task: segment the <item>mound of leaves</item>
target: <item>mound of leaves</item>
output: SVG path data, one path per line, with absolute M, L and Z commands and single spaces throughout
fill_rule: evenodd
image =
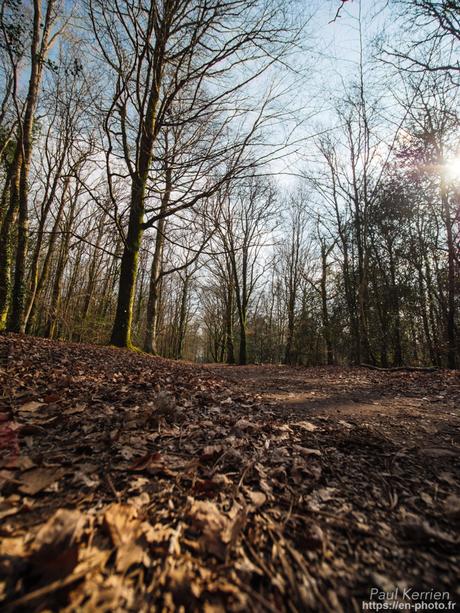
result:
M 347 422 L 285 414 L 201 367 L 109 348 L 67 344 L 4 334 L 0 339 L 2 390 L 0 412 L 0 598 L 3 611 L 117 611 L 262 611 L 359 611 L 371 588 L 409 585 L 454 590 L 458 563 L 459 487 L 455 447 L 430 458 L 399 448 L 389 438 L 364 426 L 353 427 Z M 427 483 L 436 483 L 436 496 L 426 493 Z

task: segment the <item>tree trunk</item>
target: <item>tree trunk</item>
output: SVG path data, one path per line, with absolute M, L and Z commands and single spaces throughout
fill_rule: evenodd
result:
M 184 341 L 185 337 L 187 322 L 188 291 L 189 287 L 190 277 L 186 275 L 183 285 L 181 297 L 181 301 L 179 315 L 179 320 L 177 342 L 177 346 L 175 358 L 178 359 L 182 359 Z
M 21 155 L 16 157 L 21 170 L 15 169 L 15 175 L 19 175 L 18 208 L 19 212 L 18 237 L 12 300 L 12 306 L 8 328 L 12 331 L 25 332 L 25 266 L 27 254 L 29 221 L 28 216 L 28 186 L 32 149 L 32 134 L 36 107 L 45 58 L 48 50 L 48 40 L 51 24 L 54 0 L 49 0 L 46 14 L 42 24 L 41 1 L 35 0 L 34 5 L 33 32 L 31 44 L 31 67 L 28 92 L 25 105 L 24 118 L 20 127 L 17 146 L 21 151 Z
M 41 250 L 43 242 L 46 221 L 53 202 L 55 198 L 65 159 L 66 147 L 61 154 L 56 172 L 50 191 L 42 205 L 41 214 L 37 231 L 37 236 L 36 243 L 30 267 L 31 271 L 30 275 L 31 279 L 29 294 L 30 294 L 24 317 L 24 325 L 27 331 L 28 327 L 28 323 L 33 307 L 37 293 L 39 278 L 39 263 Z M 67 176 L 64 181 L 63 191 L 64 195 L 70 180 Z M 62 212 L 60 206 L 57 216 Z
M 156 115 L 160 97 L 160 89 L 164 65 L 164 52 L 168 35 L 168 31 L 162 31 L 158 36 L 154 53 L 154 76 L 149 96 L 145 118 L 140 122 L 139 129 L 140 140 L 138 161 L 135 173 L 132 177 L 130 212 L 127 235 L 122 256 L 116 312 L 111 337 L 111 344 L 120 347 L 131 347 L 131 328 L 133 313 L 133 307 L 139 252 L 143 233 L 144 209 L 144 201 L 156 133 Z M 163 27 L 167 28 L 168 19 L 164 20 Z
M 11 275 L 12 255 L 13 249 L 11 231 L 17 219 L 19 186 L 19 174 L 14 173 L 11 180 L 10 191 L 10 200 L 8 209 L 2 223 L 0 234 L 0 330 L 4 329 L 6 325 L 9 307 L 9 302 L 11 286 Z M 18 149 L 15 155 L 19 155 Z
M 138 326 L 141 320 L 142 316 L 142 310 L 144 299 L 144 287 L 146 272 L 146 267 L 141 264 L 141 274 L 140 278 L 138 282 L 137 296 L 136 303 L 137 303 L 136 310 L 136 314 L 134 320 L 135 326 Z
M 61 323 L 61 328 L 67 326 L 66 337 L 74 341 L 78 341 L 78 336 L 75 332 L 75 324 L 79 325 L 80 321 L 78 310 L 79 298 L 78 291 L 74 300 L 75 291 L 79 286 L 78 280 L 82 277 L 82 273 L 83 253 L 86 246 L 81 242 L 77 244 L 74 256 L 74 263 L 69 280 L 66 284 L 66 292 L 60 301 L 56 310 L 57 314 L 60 314 L 60 318 L 56 319 Z M 65 255 L 65 266 L 67 266 L 68 258 L 68 251 Z M 69 240 L 70 238 L 70 229 L 69 231 Z M 61 294 L 63 293 L 61 287 Z
M 8 327 L 9 331 L 25 333 L 24 309 L 25 301 L 25 277 L 27 252 L 29 232 L 28 201 L 27 188 L 27 179 L 29 172 L 30 161 L 25 160 L 21 170 L 21 174 L 19 198 L 18 231 L 17 248 L 15 262 L 14 282 L 12 291 L 11 312 Z
M 431 363 L 439 366 L 436 354 L 434 350 L 428 319 L 427 313 L 427 309 L 425 293 L 425 289 L 423 283 L 423 277 L 421 268 L 422 264 L 420 262 L 420 266 L 417 267 L 418 273 L 418 284 L 420 307 L 422 318 L 423 328 L 425 336 L 425 339 Z
M 325 247 L 323 246 L 321 251 L 322 271 L 320 286 L 321 292 L 322 317 L 323 329 L 323 334 L 326 346 L 326 361 L 327 365 L 333 365 L 334 361 L 333 354 L 333 349 L 331 339 L 328 308 L 327 305 L 327 252 Z
M 86 320 L 93 295 L 96 282 L 96 276 L 98 265 L 98 251 L 103 237 L 106 215 L 105 211 L 104 213 L 99 221 L 98 233 L 96 239 L 94 253 L 90 265 L 88 275 L 88 280 L 84 295 L 84 300 L 81 315 L 80 314 L 81 327 L 79 333 L 79 339 L 81 342 L 83 331 L 83 326 Z
M 239 356 L 239 365 L 246 365 L 247 361 L 247 334 L 245 317 L 244 316 L 240 318 L 240 333 Z
M 50 309 L 45 329 L 45 336 L 52 339 L 55 335 L 57 322 L 57 316 L 61 295 L 62 278 L 67 260 L 69 243 L 69 235 L 67 232 L 60 246 L 58 262 L 51 294 Z
M 67 177 L 64 184 L 56 217 L 49 239 L 47 251 L 40 275 L 37 282 L 34 293 L 32 293 L 25 319 L 26 323 L 26 330 L 29 334 L 33 328 L 38 300 L 47 282 L 51 263 L 55 245 L 64 210 L 65 206 L 66 196 L 71 178 Z
M 165 238 L 166 217 L 161 217 L 158 222 L 155 243 L 155 247 L 151 270 L 149 285 L 149 292 L 147 310 L 147 321 L 144 342 L 144 350 L 149 353 L 156 354 L 158 350 L 157 343 L 158 317 L 158 309 L 160 294 L 161 271 Z M 160 213 L 164 214 L 168 208 L 172 185 L 172 176 L 170 168 L 166 168 L 165 191 L 161 204 Z
M 291 289 L 288 304 L 288 317 L 287 336 L 285 352 L 284 360 L 285 364 L 292 364 L 293 360 L 293 351 L 292 351 L 294 336 L 294 318 L 295 296 Z
M 225 340 L 226 356 L 226 360 L 228 364 L 234 364 L 235 362 L 233 334 L 233 284 L 229 281 L 227 289 L 226 311 L 225 318 Z
M 447 240 L 448 258 L 447 291 L 446 331 L 448 344 L 447 359 L 448 368 L 456 369 L 456 340 L 455 317 L 455 247 L 452 229 L 452 222 L 449 207 L 449 201 L 444 176 L 441 179 L 441 195 L 443 210 L 444 221 L 446 229 Z
M 390 244 L 388 249 L 389 253 L 390 272 L 391 284 L 391 305 L 394 315 L 394 342 L 395 346 L 394 355 L 394 361 L 393 366 L 403 366 L 403 359 L 401 337 L 401 326 L 400 307 L 399 290 L 396 281 L 396 269 L 393 254 L 392 245 Z
M 143 231 L 144 203 L 144 195 L 146 183 L 146 175 L 144 180 L 137 176 L 133 181 L 128 231 L 121 260 L 121 264 L 116 313 L 111 336 L 110 344 L 120 347 L 131 347 L 131 330 L 136 279 L 139 253 Z M 147 164 L 146 174 L 148 170 Z

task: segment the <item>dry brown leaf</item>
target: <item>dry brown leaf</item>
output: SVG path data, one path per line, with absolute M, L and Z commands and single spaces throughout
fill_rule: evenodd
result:
M 294 446 L 293 444 L 293 449 L 300 453 L 301 455 L 305 457 L 313 455 L 320 456 L 322 455 L 321 451 L 317 449 L 308 448 L 300 446 L 295 444 Z
M 213 460 L 217 458 L 221 454 L 223 450 L 223 445 L 210 445 L 205 447 L 204 447 L 202 452 L 200 456 L 200 461 L 204 462 L 209 460 Z
M 142 563 L 147 556 L 141 546 L 134 542 L 130 542 L 118 548 L 116 559 L 116 568 L 119 573 L 124 573 L 133 565 Z
M 436 527 L 431 526 L 428 522 L 416 517 L 415 521 L 410 519 L 401 523 L 400 525 L 407 537 L 411 540 L 425 542 L 427 538 L 436 541 L 450 545 L 458 546 L 458 540 L 446 532 Z
M 445 471 L 443 471 L 438 474 L 438 478 L 451 486 L 455 487 L 457 483 L 456 479 L 453 473 Z
M 0 556 L 15 556 L 21 557 L 25 555 L 25 551 L 24 536 L 12 537 L 7 537 L 3 536 L 0 540 Z
M 153 526 L 147 522 L 142 522 L 141 528 L 147 542 L 153 544 L 160 544 L 168 542 L 172 537 L 175 531 L 170 527 L 164 525 L 160 523 L 153 525 Z
M 131 505 L 118 503 L 114 503 L 106 509 L 104 516 L 104 523 L 110 535 L 113 545 L 117 548 L 116 561 L 116 567 L 118 572 L 125 573 L 131 565 L 143 562 L 146 555 L 144 551 L 137 541 L 141 531 L 141 522 L 138 518 L 138 513 L 136 508 Z
M 418 450 L 419 454 L 434 458 L 451 457 L 459 457 L 460 451 L 458 448 L 436 447 L 426 447 Z
M 57 394 L 55 394 L 51 393 L 44 396 L 43 399 L 44 403 L 50 404 L 51 403 L 57 402 L 62 398 Z
M 35 466 L 34 462 L 30 457 L 25 455 L 21 455 L 16 459 L 15 464 L 17 468 L 23 471 L 29 470 Z
M 58 550 L 67 546 L 76 540 L 80 535 L 84 522 L 84 518 L 81 512 L 77 510 L 58 509 L 44 525 L 39 530 L 34 539 L 32 548 L 34 552 L 41 553 L 50 552 L 54 553 Z
M 64 469 L 47 468 L 34 468 L 21 474 L 20 479 L 21 484 L 19 489 L 22 493 L 33 496 L 45 489 L 60 479 L 65 473 Z
M 254 430 L 258 429 L 261 427 L 259 425 L 246 419 L 242 418 L 235 423 L 234 428 L 237 430 L 243 431 Z
M 12 515 L 14 515 L 20 510 L 20 506 L 17 505 L 7 500 L 1 500 L 0 503 L 0 520 Z
M 235 503 L 228 515 L 222 513 L 216 505 L 212 502 L 189 499 L 189 507 L 187 511 L 187 516 L 191 521 L 192 529 L 197 530 L 201 533 L 199 544 L 203 551 L 211 553 L 222 560 L 226 559 L 228 549 L 232 546 L 244 523 L 244 515 L 241 507 Z
M 443 504 L 444 513 L 448 516 L 456 519 L 460 519 L 460 497 L 454 494 L 450 494 L 445 500 Z
M 72 415 L 76 414 L 81 413 L 86 410 L 86 405 L 84 404 L 77 404 L 76 406 L 65 409 L 63 412 L 66 415 Z
M 306 431 L 311 432 L 313 432 L 317 430 L 318 426 L 310 422 L 306 421 L 299 421 L 301 422 L 296 422 L 295 425 Z
M 113 544 L 117 548 L 132 542 L 137 536 L 139 532 L 140 521 L 137 517 L 137 510 L 134 506 L 118 503 L 113 503 L 105 510 L 104 517 L 104 523 L 107 528 Z
M 148 493 L 144 491 L 140 494 L 136 496 L 134 496 L 128 499 L 128 503 L 133 506 L 137 509 L 139 509 L 146 506 L 150 503 L 150 497 Z
M 32 412 L 36 411 L 42 407 L 46 406 L 46 403 L 35 401 L 30 401 L 21 406 L 17 409 L 21 412 Z
M 128 467 L 128 471 L 142 471 L 148 468 L 155 470 L 163 469 L 167 470 L 165 466 L 165 459 L 163 455 L 157 452 L 149 452 L 143 456 L 135 461 L 132 465 Z
M 249 490 L 246 492 L 250 499 L 253 505 L 257 508 L 261 507 L 266 502 L 267 498 L 267 496 L 262 492 L 261 492 Z
M 423 491 L 420 495 L 421 500 L 427 505 L 430 506 L 434 505 L 433 504 L 433 497 L 428 494 L 424 492 Z
M 79 510 L 58 509 L 48 521 L 41 527 L 32 544 L 32 555 L 30 559 L 34 574 L 45 577 L 47 582 L 70 574 L 78 562 L 78 543 L 84 523 L 84 517 Z

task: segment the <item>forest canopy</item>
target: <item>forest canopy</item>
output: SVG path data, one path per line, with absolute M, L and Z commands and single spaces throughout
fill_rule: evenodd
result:
M 334 0 L 308 3 L 277 0 L 162 0 L 125 2 L 120 0 L 5 0 L 0 15 L 0 328 L 52 338 L 139 347 L 150 354 L 208 362 L 267 362 L 309 365 L 352 364 L 458 367 L 460 360 L 459 320 L 460 162 L 458 106 L 460 13 L 459 1 L 404 0 L 370 3 Z

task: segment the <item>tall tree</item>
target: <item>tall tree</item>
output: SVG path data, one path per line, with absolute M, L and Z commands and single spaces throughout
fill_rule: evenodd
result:
M 53 32 L 53 27 L 58 20 L 59 11 L 57 0 L 44 1 L 34 0 L 33 5 L 32 25 L 27 55 L 30 63 L 27 91 L 23 105 L 18 97 L 18 83 L 13 87 L 15 107 L 17 111 L 17 124 L 16 147 L 11 169 L 11 186 L 10 213 L 8 217 L 9 226 L 18 211 L 17 240 L 12 297 L 12 305 L 8 327 L 14 331 L 24 331 L 25 289 L 25 272 L 29 230 L 28 185 L 32 152 L 34 120 L 45 63 L 50 49 L 59 34 L 59 30 Z M 12 66 L 16 66 L 17 42 L 14 29 L 9 28 L 5 21 L 5 14 L 2 10 L 2 25 L 3 41 L 7 48 Z M 10 228 L 6 228 L 2 235 L 2 240 L 8 241 Z M 5 303 L 0 308 L 5 312 Z M 10 266 L 7 261 L 1 265 Z M 17 6 L 13 5 L 13 10 L 17 10 Z
M 208 0 L 204 3 L 186 0 L 139 0 L 123 9 L 113 0 L 88 0 L 88 8 L 94 34 L 114 85 L 113 96 L 106 113 L 105 125 L 107 140 L 109 185 L 115 175 L 120 176 L 119 163 L 110 169 L 110 154 L 118 155 L 123 162 L 130 189 L 128 199 L 128 219 L 121 265 L 117 307 L 111 340 L 114 345 L 129 346 L 131 342 L 131 325 L 138 256 L 144 230 L 156 223 L 163 213 L 157 213 L 145 219 L 151 167 L 157 140 L 178 97 L 185 97 L 188 102 L 174 119 L 177 124 L 205 117 L 215 134 L 209 136 L 213 146 L 199 161 L 194 193 L 188 197 L 184 194 L 168 214 L 191 206 L 215 192 L 223 180 L 241 170 L 243 152 L 254 129 L 254 124 L 239 140 L 235 133 L 231 144 L 226 138 L 230 115 L 239 111 L 238 97 L 240 90 L 284 53 L 293 33 L 287 24 L 279 25 L 283 12 L 280 5 L 259 0 Z M 215 125 L 217 110 L 222 114 L 219 123 Z M 121 205 L 114 197 L 113 207 Z M 223 137 L 226 143 L 218 142 Z
M 247 336 L 249 307 L 258 283 L 264 275 L 265 270 L 263 251 L 269 241 L 269 236 L 274 224 L 274 212 L 275 192 L 272 184 L 256 176 L 251 176 L 238 184 L 229 191 L 224 192 L 218 200 L 215 220 L 217 236 L 229 260 L 232 278 L 239 325 L 239 351 L 238 364 L 245 365 L 248 358 Z

